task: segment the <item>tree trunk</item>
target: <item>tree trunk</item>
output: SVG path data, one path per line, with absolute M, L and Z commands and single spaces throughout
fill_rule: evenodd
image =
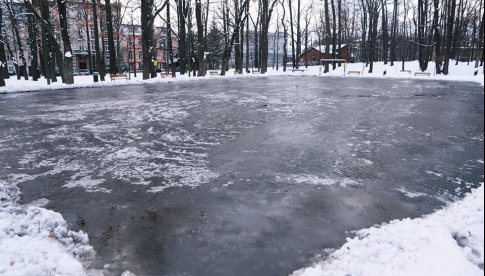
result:
M 453 31 L 455 16 L 456 4 L 456 0 L 450 0 L 450 3 L 448 7 L 447 14 L 447 27 L 446 42 L 444 56 L 444 60 L 443 69 L 442 71 L 444 75 L 448 75 L 449 71 L 449 66 L 450 58 L 453 42 Z
M 198 62 L 198 71 L 197 76 L 205 76 L 206 74 L 204 56 L 205 58 L 205 45 L 206 45 L 204 36 L 204 32 L 205 30 L 203 21 L 202 16 L 202 5 L 201 0 L 196 0 L 196 10 L 197 32 L 197 40 L 198 46 L 197 48 L 198 52 L 197 56 Z
M 50 54 L 49 39 L 49 35 L 47 31 L 47 26 L 44 25 L 46 24 L 42 24 L 41 27 L 42 37 L 41 42 L 42 40 L 42 50 L 44 69 L 44 76 L 46 79 L 48 85 L 50 85 L 51 81 L 51 75 L 52 73 L 50 69 L 51 67 L 50 65 L 51 59 L 49 58 Z M 41 10 L 42 18 L 48 20 L 48 7 L 46 1 L 42 0 L 40 0 L 40 6 Z
M 328 39 L 331 34 L 330 18 L 329 13 L 329 5 L 328 0 L 324 0 L 325 16 L 325 26 L 326 30 L 325 39 L 326 46 L 325 47 L 325 58 L 328 58 L 330 55 L 330 40 Z M 324 73 L 328 73 L 329 71 L 329 64 L 328 62 L 324 62 Z
M 170 7 L 169 2 L 166 3 L 168 3 L 166 12 L 167 18 L 166 20 L 167 24 L 167 43 L 168 51 L 169 63 L 168 65 L 172 74 L 172 77 L 175 78 L 176 74 L 173 57 L 173 53 L 172 36 L 171 37 L 172 32 L 170 14 Z
M 7 64 L 4 46 L 5 42 L 3 36 L 3 30 L 0 30 L 0 87 L 6 86 L 4 78 L 5 73 L 8 74 Z M 3 13 L 1 5 L 0 8 L 0 26 L 3 26 Z
M 384 64 L 387 64 L 389 59 L 388 55 L 389 49 L 389 40 L 388 25 L 388 21 L 387 6 L 384 0 L 382 0 L 382 7 L 381 11 L 382 15 L 382 21 L 381 19 L 382 27 L 382 57 Z
M 398 0 L 394 0 L 393 11 L 393 13 L 391 29 L 390 54 L 390 60 L 391 66 L 394 66 L 394 62 L 396 59 L 396 46 L 397 48 L 396 41 L 397 30 L 398 20 Z M 438 0 L 433 0 L 436 1 L 440 1 Z
M 338 41 L 339 55 L 342 47 L 342 9 L 341 4 L 342 0 L 337 0 L 338 16 Z M 340 67 L 341 67 L 341 63 L 339 60 L 338 65 Z M 341 57 L 339 56 L 338 58 L 340 59 Z
M 293 12 L 292 5 L 292 0 L 288 0 L 289 11 L 290 23 L 290 31 L 291 35 L 290 40 L 291 38 L 292 59 L 292 63 L 294 69 L 296 66 L 295 44 L 294 35 Z M 324 0 L 327 1 L 329 0 Z M 325 3 L 327 3 L 326 1 Z
M 440 0 L 433 0 L 434 6 L 433 24 L 434 38 L 433 37 L 434 45 L 433 45 L 435 60 L 435 68 L 436 74 L 440 74 L 442 73 L 441 68 L 442 64 L 441 51 L 441 35 L 439 23 L 439 6 Z
M 483 60 L 483 49 L 482 51 L 484 36 L 484 27 L 485 13 L 483 13 L 480 22 L 479 33 L 478 44 L 476 52 L 475 61 L 475 66 L 473 67 L 478 68 L 480 64 L 481 63 L 479 62 Z M 482 8 L 482 2 L 480 2 L 480 11 Z
M 245 39 L 246 45 L 246 73 L 250 73 L 249 69 L 250 57 L 249 40 L 249 17 L 247 17 L 246 22 L 246 41 Z M 246 13 L 248 13 L 249 7 L 249 1 L 248 3 L 247 9 Z
M 99 27 L 98 23 L 97 6 L 96 0 L 92 0 L 93 19 L 94 29 L 95 48 L 96 54 L 96 62 L 97 68 L 99 75 L 101 81 L 105 81 L 105 68 L 104 59 L 102 59 L 100 46 L 99 39 Z
M 427 36 L 425 31 L 426 23 L 427 25 L 428 2 L 427 0 L 418 0 L 418 32 L 419 54 L 419 63 L 421 71 L 426 71 L 428 66 L 429 56 L 428 52 L 429 46 L 425 45 Z
M 332 21 L 333 19 L 332 26 L 332 58 L 335 59 L 336 59 L 336 55 L 337 47 L 336 42 L 337 44 L 337 36 L 336 32 L 337 28 L 336 17 L 335 7 L 334 0 L 331 0 L 332 16 Z M 332 69 L 335 70 L 336 68 L 336 63 L 334 60 L 332 63 Z
M 31 73 L 33 81 L 37 81 L 39 77 L 38 61 L 37 32 L 36 26 L 34 24 L 34 20 L 32 16 L 28 16 L 28 24 L 29 36 L 31 52 L 32 59 L 31 60 Z M 0 40 L 1 42 L 1 37 Z
M 16 71 L 17 75 L 17 79 L 20 79 L 20 73 L 23 73 L 25 80 L 29 80 L 27 65 L 23 47 L 21 39 L 18 28 L 18 24 L 16 22 L 15 16 L 13 13 L 12 8 L 9 3 L 8 1 L 5 1 L 6 6 L 10 16 L 11 26 L 12 24 L 12 30 L 18 49 L 19 57 L 22 62 L 22 64 L 19 68 L 21 72 Z
M 93 74 L 94 69 L 93 66 L 93 58 L 91 50 L 91 42 L 90 33 L 89 20 L 87 9 L 87 4 L 86 0 L 84 0 L 84 17 L 86 33 L 87 43 L 88 60 L 89 66 L 89 74 Z
M 141 2 L 141 16 L 142 36 L 142 70 L 143 80 L 150 79 L 151 73 L 152 63 L 152 58 L 151 47 L 153 43 L 153 20 L 151 20 L 153 15 L 153 0 L 147 0 Z
M 186 40 L 187 36 L 186 29 L 186 7 L 185 0 L 176 0 L 177 6 L 177 16 L 179 21 L 178 24 L 178 36 L 179 40 L 178 42 L 179 56 L 180 68 L 181 74 L 185 74 L 187 70 L 187 49 Z
M 57 0 L 57 4 L 59 15 L 59 19 L 61 30 L 61 35 L 63 43 L 64 53 L 62 61 L 62 79 L 65 84 L 74 84 L 73 69 L 73 57 L 68 30 L 68 22 L 66 4 L 66 0 Z
M 112 12 L 110 0 L 105 0 L 106 23 L 108 39 L 109 56 L 110 58 L 109 66 L 110 74 L 115 74 L 117 73 L 116 62 L 117 61 L 116 54 L 116 50 L 114 41 L 114 37 L 112 17 Z
M 283 30 L 284 41 L 283 50 L 283 72 L 286 72 L 287 66 L 287 56 L 288 58 L 287 49 L 287 36 L 288 36 L 287 32 L 287 28 L 284 22 L 284 18 L 285 12 L 283 8 L 283 18 L 281 19 Z
M 301 0 L 296 0 L 297 2 L 296 27 L 296 50 L 297 60 L 298 58 L 301 53 L 302 55 L 301 48 L 301 21 Z M 296 67 L 298 70 L 299 66 L 299 60 L 296 61 Z

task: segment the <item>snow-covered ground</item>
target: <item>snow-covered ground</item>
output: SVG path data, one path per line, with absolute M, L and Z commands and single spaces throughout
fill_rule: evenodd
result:
M 309 66 L 308 68 L 300 67 L 305 70 L 293 72 L 290 67 L 285 73 L 281 66 L 277 71 L 273 68 L 269 68 L 266 75 L 252 74 L 234 75 L 234 70 L 231 69 L 223 78 L 238 78 L 285 75 L 333 76 L 352 77 L 396 78 L 411 78 L 448 80 L 463 81 L 472 81 L 484 84 L 483 66 L 478 68 L 474 68 L 474 63 L 460 62 L 457 66 L 453 61 L 450 65 L 450 71 L 449 75 L 436 75 L 434 71 L 434 62 L 429 63 L 427 72 L 429 72 L 431 76 L 415 76 L 414 72 L 421 72 L 417 61 L 405 62 L 405 70 L 411 72 L 401 72 L 402 66 L 402 62 L 396 62 L 394 66 L 384 65 L 382 61 L 374 63 L 374 73 L 368 74 L 368 68 L 362 63 L 350 63 L 345 66 L 338 67 L 336 70 L 332 70 L 328 73 L 322 75 L 320 66 Z M 76 88 L 115 86 L 120 86 L 133 84 L 156 83 L 160 83 L 214 79 L 222 78 L 219 76 L 206 76 L 202 78 L 183 76 L 178 75 L 176 79 L 168 77 L 163 78 L 159 77 L 148 80 L 142 80 L 142 74 L 138 73 L 136 79 L 132 74 L 130 80 L 118 79 L 112 82 L 107 74 L 106 81 L 94 83 L 92 76 L 75 76 L 75 84 L 71 85 L 67 85 L 62 83 L 59 76 L 57 82 L 47 86 L 46 79 L 41 79 L 36 82 L 31 80 L 27 81 L 23 79 L 19 80 L 14 76 L 6 80 L 6 87 L 0 87 L 0 93 L 19 92 Z M 359 71 L 361 75 L 352 74 L 348 75 L 348 71 Z M 478 71 L 477 76 L 473 74 Z
M 447 207 L 430 215 L 415 219 L 394 220 L 386 224 L 354 232 L 356 237 L 348 239 L 346 243 L 339 249 L 330 254 L 323 260 L 310 267 L 300 269 L 291 275 L 296 276 L 330 275 L 334 276 L 345 275 L 387 275 L 402 276 L 409 275 L 420 276 L 439 275 L 443 276 L 464 275 L 483 275 L 484 257 L 484 189 L 483 182 L 482 186 L 474 190 L 461 201 L 453 203 Z
M 82 275 L 87 274 L 82 264 L 88 264 L 95 257 L 95 252 L 89 244 L 88 234 L 68 230 L 66 222 L 60 214 L 41 207 L 48 203 L 47 199 L 39 200 L 28 205 L 21 205 L 15 202 L 20 192 L 15 185 L 10 185 L 0 182 L 0 275 Z

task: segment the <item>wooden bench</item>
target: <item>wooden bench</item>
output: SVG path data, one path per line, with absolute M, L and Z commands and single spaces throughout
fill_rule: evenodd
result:
M 356 74 L 357 75 L 361 75 L 361 71 L 348 71 L 347 75 Z
M 252 71 L 252 74 L 260 74 L 260 71 Z
M 126 74 L 110 74 L 110 77 L 111 81 L 115 81 L 117 79 L 121 79 L 130 80 L 130 77 Z
M 294 72 L 303 72 L 306 70 L 302 69 L 291 69 L 293 73 Z
M 411 70 L 401 70 L 400 72 L 411 74 Z
M 210 76 L 215 75 L 219 75 L 221 74 L 217 71 L 209 71 L 209 74 Z
M 242 72 L 236 71 L 234 71 L 234 75 L 242 75 Z
M 430 74 L 429 72 L 428 72 L 415 72 L 414 76 L 428 76 L 429 78 Z
M 164 72 L 160 72 L 160 76 L 161 78 L 170 77 L 172 76 L 172 72 L 166 71 Z

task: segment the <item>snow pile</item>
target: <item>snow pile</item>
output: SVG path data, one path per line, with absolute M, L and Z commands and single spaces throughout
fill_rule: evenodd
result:
M 4 183 L 0 183 L 0 275 L 85 275 L 86 273 L 81 262 L 88 262 L 93 259 L 95 253 L 89 242 L 87 234 L 68 230 L 66 222 L 60 214 L 38 206 L 28 205 L 21 205 L 15 202 L 19 192 L 16 186 L 8 186 Z M 45 200 L 37 201 L 45 205 Z
M 329 257 L 311 267 L 301 269 L 293 273 L 294 276 L 329 275 L 422 275 L 483 275 L 484 255 L 484 187 L 482 182 L 482 186 L 473 191 L 463 200 L 452 204 L 444 209 L 423 218 L 396 220 L 382 226 L 356 231 L 356 237 L 348 240 L 341 248 L 329 255 Z

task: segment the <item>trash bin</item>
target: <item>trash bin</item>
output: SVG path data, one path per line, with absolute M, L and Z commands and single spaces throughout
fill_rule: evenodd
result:
M 98 72 L 93 72 L 93 80 L 94 82 L 98 82 L 99 80 L 99 76 Z

